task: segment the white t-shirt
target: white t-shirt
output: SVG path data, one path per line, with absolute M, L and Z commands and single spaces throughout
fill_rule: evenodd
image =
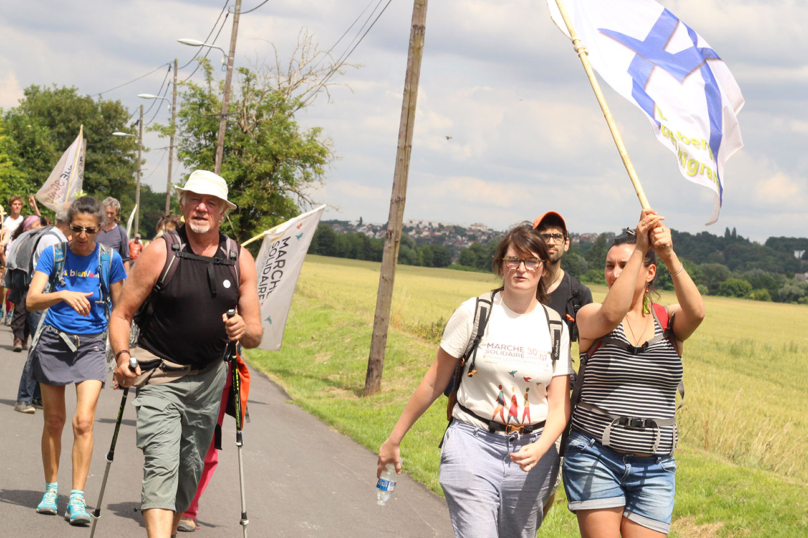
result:
M 5 235 L 4 237 L 6 252 L 7 253 L 11 243 L 11 237 L 19 226 L 23 223 L 25 217 L 21 214 L 18 218 L 14 219 L 9 216 L 7 216 L 3 222 L 3 230 Z
M 467 376 L 470 361 L 467 361 L 457 397 L 458 402 L 478 415 L 503 424 L 528 425 L 544 421 L 547 416 L 547 387 L 553 377 L 572 373 L 568 327 L 563 323 L 559 360 L 554 363 L 551 356 L 552 342 L 544 309 L 539 305 L 530 313 L 518 314 L 509 309 L 502 300 L 501 293 L 496 293 L 486 329 L 478 349 L 475 364 L 476 374 L 471 377 Z M 463 303 L 450 318 L 441 341 L 441 348 L 453 357 L 463 357 L 472 334 L 476 300 L 472 298 Z M 453 417 L 487 430 L 489 425 L 465 413 L 457 404 L 453 410 Z

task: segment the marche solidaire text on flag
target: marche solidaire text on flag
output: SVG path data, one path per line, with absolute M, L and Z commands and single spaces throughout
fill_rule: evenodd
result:
M 285 326 L 299 274 L 310 244 L 326 206 L 322 205 L 265 232 L 263 242 L 256 260 L 257 283 L 262 326 L 265 334 L 258 348 L 275 352 L 281 348 Z
M 651 0 L 563 0 L 563 4 L 578 35 L 587 51 L 592 66 L 613 89 L 640 108 L 647 116 L 659 141 L 675 153 L 680 173 L 688 180 L 711 189 L 716 195 L 709 225 L 717 221 L 723 201 L 725 183 L 724 170 L 727 160 L 744 145 L 736 117 L 744 103 L 741 91 L 726 65 L 704 39 L 667 9 Z M 560 29 L 569 37 L 569 33 L 559 11 L 556 0 L 548 0 L 551 16 Z

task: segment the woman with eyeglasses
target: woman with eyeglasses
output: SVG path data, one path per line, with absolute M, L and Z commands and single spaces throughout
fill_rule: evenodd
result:
M 400 446 L 403 438 L 416 421 L 445 390 L 459 364 L 462 369 L 451 421 L 444 435 L 441 457 L 440 480 L 457 537 L 534 537 L 543 520 L 542 507 L 551 492 L 560 462 L 555 442 L 563 431 L 569 416 L 569 376 L 571 372 L 568 329 L 557 314 L 543 305 L 547 302 L 545 268 L 549 261 L 548 250 L 537 230 L 526 222 L 511 229 L 497 246 L 492 268 L 502 280 L 502 286 L 494 291 L 489 317 L 475 354 L 470 348 L 474 339 L 477 298 L 469 299 L 456 310 L 447 324 L 436 359 L 411 397 L 393 430 L 379 450 L 377 477 L 389 463 L 401 472 Z M 554 343 L 558 351 L 553 355 Z
M 635 232 L 617 239 L 607 252 L 605 276 L 609 291 L 602 303 L 593 303 L 580 308 L 578 319 L 582 369 L 574 393 L 576 403 L 563 466 L 563 476 L 569 509 L 576 514 L 583 538 L 599 536 L 622 536 L 626 538 L 661 538 L 669 533 L 674 502 L 676 463 L 674 457 L 678 434 L 675 422 L 676 394 L 683 375 L 682 345 L 698 328 L 705 316 L 705 307 L 699 291 L 673 250 L 671 233 L 653 209 L 643 211 Z M 673 281 L 677 303 L 664 307 L 651 302 L 657 255 L 666 263 Z
M 44 418 L 44 423 L 41 447 L 46 486 L 44 495 L 36 511 L 40 513 L 55 515 L 58 509 L 58 488 L 57 479 L 61 450 L 62 431 L 66 421 L 65 386 L 75 383 L 77 402 L 72 424 L 74 438 L 72 454 L 72 489 L 64 517 L 73 525 L 89 525 L 90 517 L 85 510 L 84 489 L 92 455 L 94 415 L 100 393 L 106 378 L 105 339 L 109 313 L 107 299 L 114 305 L 117 301 L 126 276 L 120 255 L 113 250 L 101 247 L 96 238 L 103 216 L 101 204 L 92 197 L 83 197 L 74 201 L 67 212 L 72 236 L 69 242 L 47 248 L 40 257 L 30 286 L 26 304 L 29 311 L 47 310 L 32 342 L 32 360 L 34 375 L 41 387 Z

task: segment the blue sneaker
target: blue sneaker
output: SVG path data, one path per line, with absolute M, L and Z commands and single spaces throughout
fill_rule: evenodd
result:
M 90 515 L 87 513 L 85 508 L 86 504 L 84 498 L 78 495 L 75 495 L 70 498 L 67 509 L 65 513 L 65 518 L 72 526 L 88 526 L 91 521 Z
M 58 501 L 58 490 L 50 488 L 47 488 L 40 503 L 36 509 L 36 513 L 51 515 L 56 515 L 58 507 L 57 505 Z

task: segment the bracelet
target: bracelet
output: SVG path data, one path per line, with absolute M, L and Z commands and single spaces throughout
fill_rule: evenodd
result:
M 676 276 L 681 273 L 684 269 L 684 265 L 682 262 L 681 265 L 680 269 L 676 272 L 671 274 L 672 277 Z
M 122 353 L 126 353 L 130 355 L 131 357 L 131 354 L 129 350 L 127 349 L 123 349 L 125 350 L 122 350 L 117 353 L 116 353 L 115 357 L 116 363 L 119 357 Z

